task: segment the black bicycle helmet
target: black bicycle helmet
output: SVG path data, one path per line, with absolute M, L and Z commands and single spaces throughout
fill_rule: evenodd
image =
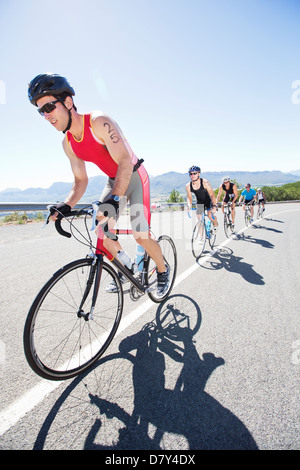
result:
M 194 165 L 190 167 L 188 171 L 188 173 L 195 172 L 199 172 L 200 174 L 201 170 L 200 167 Z
M 57 74 L 38 74 L 30 83 L 28 89 L 28 97 L 30 101 L 33 105 L 37 106 L 37 100 L 42 97 L 47 95 L 51 95 L 55 96 L 59 95 L 63 93 L 67 93 L 74 97 L 75 92 L 65 77 L 63 77 Z

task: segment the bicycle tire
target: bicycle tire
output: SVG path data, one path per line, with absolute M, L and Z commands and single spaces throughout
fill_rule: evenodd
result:
M 231 218 L 229 214 L 225 214 L 224 217 L 224 231 L 227 238 L 229 238 L 232 233 L 234 233 L 234 230 L 232 226 L 232 222 Z
M 250 213 L 245 208 L 245 223 L 247 227 L 250 226 L 251 222 Z
M 229 236 L 229 230 L 227 218 L 227 216 L 225 213 L 224 218 L 224 232 L 226 237 L 228 238 Z
M 213 224 L 211 224 L 211 226 L 208 241 L 209 239 L 209 244 L 212 249 L 215 243 L 216 237 L 216 232 L 215 232 Z
M 64 266 L 54 274 L 39 292 L 30 309 L 25 324 L 23 338 L 24 351 L 28 364 L 37 375 L 49 380 L 63 380 L 72 378 L 88 370 L 103 354 L 111 342 L 117 330 L 121 318 L 123 307 L 123 291 L 118 275 L 109 265 L 103 262 L 97 300 L 91 320 L 77 313 L 85 291 L 87 280 L 95 282 L 95 275 L 92 280 L 90 274 L 94 258 L 87 258 L 74 261 Z M 88 313 L 91 305 L 93 291 L 92 286 L 82 308 Z M 104 289 L 113 279 L 118 289 L 116 293 L 109 293 Z
M 162 296 L 158 296 L 156 292 L 157 277 L 157 273 L 156 266 L 153 260 L 149 257 L 147 258 L 146 263 L 146 284 L 154 290 L 148 291 L 148 295 L 151 300 L 156 303 L 160 303 L 167 298 L 170 294 L 174 284 L 176 276 L 177 268 L 177 254 L 175 245 L 173 241 L 170 237 L 166 235 L 161 235 L 157 240 L 161 248 L 165 263 L 169 268 L 170 272 L 169 283 L 169 287 L 166 293 Z
M 196 224 L 193 230 L 192 238 L 191 242 L 192 246 L 192 251 L 193 255 L 196 259 L 200 257 L 202 254 L 204 250 L 206 238 L 206 233 L 205 224 L 203 220 L 201 218 Z

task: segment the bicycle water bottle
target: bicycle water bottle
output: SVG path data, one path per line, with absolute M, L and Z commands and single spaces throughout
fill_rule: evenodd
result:
M 136 270 L 135 264 L 134 263 L 131 258 L 124 250 L 120 250 L 117 254 L 117 257 L 120 262 L 131 271 L 134 273 Z
M 211 221 L 209 218 L 206 223 L 207 233 L 209 233 L 211 229 Z
M 135 263 L 137 267 L 137 269 L 140 273 L 143 269 L 143 262 L 145 251 L 145 250 L 141 245 L 137 244 L 136 251 Z

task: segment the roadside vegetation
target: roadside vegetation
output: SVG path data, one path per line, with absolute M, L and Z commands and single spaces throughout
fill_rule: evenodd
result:
M 29 222 L 39 222 L 44 221 L 45 217 L 43 212 L 32 213 L 32 212 L 29 213 L 17 211 L 2 217 L 0 217 L 0 225 L 13 224 L 25 224 Z

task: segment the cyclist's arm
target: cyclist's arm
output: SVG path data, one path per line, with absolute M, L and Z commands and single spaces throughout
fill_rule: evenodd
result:
M 67 197 L 66 197 L 64 202 L 72 207 L 74 207 L 84 194 L 88 183 L 88 178 L 86 170 L 85 162 L 77 157 L 71 150 L 66 137 L 65 137 L 63 141 L 63 148 L 70 161 L 71 167 L 74 177 L 74 182 L 71 190 Z
M 203 179 L 203 185 L 204 187 L 207 191 L 211 199 L 213 205 L 216 206 L 216 198 L 213 190 L 208 180 Z
M 191 210 L 192 206 L 192 194 L 190 190 L 190 185 L 189 182 L 186 186 L 187 198 L 188 210 Z
M 218 194 L 216 199 L 216 203 L 217 205 L 221 197 L 223 191 L 222 184 L 219 188 Z
M 236 202 L 238 198 L 238 192 L 237 187 L 234 183 L 233 188 L 234 194 L 235 196 L 232 202 L 232 203 L 236 203 Z
M 103 141 L 113 160 L 117 163 L 118 167 L 117 173 L 114 182 L 112 193 L 119 196 L 124 196 L 125 193 L 129 185 L 133 170 L 133 166 L 129 152 L 125 144 L 124 137 L 116 122 L 106 115 L 95 115 L 92 118 L 92 122 L 93 130 L 96 136 Z

